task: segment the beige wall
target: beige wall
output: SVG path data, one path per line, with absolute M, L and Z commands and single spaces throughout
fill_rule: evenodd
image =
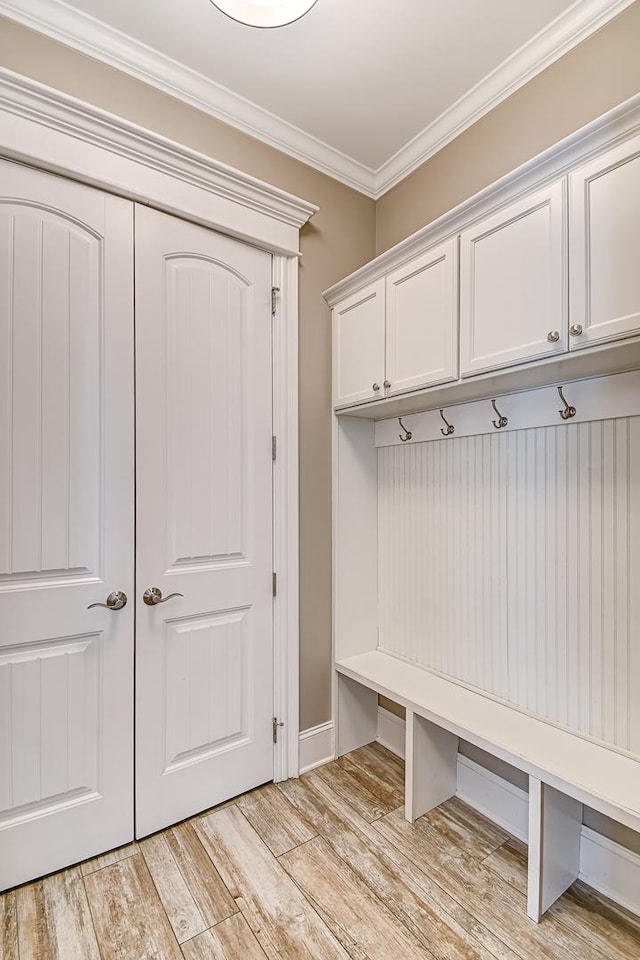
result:
M 376 207 L 377 253 L 382 252 L 564 137 L 640 91 L 640 2 L 636 2 L 596 34 L 552 65 L 467 130 L 379 200 Z
M 374 256 L 375 202 L 279 152 L 142 83 L 0 17 L 0 64 L 153 130 L 320 205 L 320 211 L 303 230 L 301 239 L 300 308 L 300 426 L 301 724 L 302 730 L 330 719 L 331 599 L 331 495 L 330 316 L 321 291 Z

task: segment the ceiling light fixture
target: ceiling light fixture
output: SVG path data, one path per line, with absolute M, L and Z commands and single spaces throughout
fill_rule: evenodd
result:
M 213 4 L 225 14 L 236 21 L 251 26 L 263 28 L 271 28 L 287 25 L 301 18 L 314 6 L 317 0 L 212 0 Z

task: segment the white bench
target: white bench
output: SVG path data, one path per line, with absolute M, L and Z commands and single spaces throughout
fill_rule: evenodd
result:
M 377 738 L 378 693 L 406 708 L 405 816 L 410 822 L 456 794 L 458 737 L 472 743 L 529 774 L 529 833 L 528 914 L 535 922 L 578 877 L 583 803 L 636 830 L 640 830 L 640 761 L 562 729 L 383 652 L 373 651 L 337 660 L 337 752 L 340 756 Z

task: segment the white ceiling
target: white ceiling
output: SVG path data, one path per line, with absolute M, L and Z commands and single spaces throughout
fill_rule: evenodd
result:
M 628 5 L 632 0 L 407 0 L 319 0 L 306 17 L 289 26 L 273 30 L 253 29 L 229 20 L 208 0 L 75 0 L 68 5 L 55 0 L 0 0 L 0 11 L 148 80 L 376 197 L 530 77 Z

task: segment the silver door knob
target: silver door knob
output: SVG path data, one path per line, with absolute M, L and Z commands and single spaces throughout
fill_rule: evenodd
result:
M 122 609 L 126 604 L 128 599 L 126 594 L 121 591 L 113 591 L 107 596 L 106 603 L 96 602 L 88 605 L 87 609 L 91 609 L 97 607 L 103 607 L 110 610 L 115 611 Z
M 380 385 L 376 382 L 375 381 L 372 385 L 372 389 L 375 393 L 376 392 L 380 391 Z
M 580 336 L 583 331 L 582 325 L 578 324 L 573 324 L 570 328 L 570 334 L 574 337 Z
M 555 343 L 559 341 L 560 335 L 558 331 L 554 330 L 549 332 L 547 336 L 548 343 Z
M 385 380 L 383 385 L 385 389 L 390 389 L 391 387 L 391 382 L 387 380 Z
M 143 595 L 143 600 L 146 605 L 153 606 L 166 602 L 175 597 L 183 597 L 183 594 L 176 592 L 170 594 L 163 598 L 161 590 L 156 587 L 151 587 L 146 589 Z

